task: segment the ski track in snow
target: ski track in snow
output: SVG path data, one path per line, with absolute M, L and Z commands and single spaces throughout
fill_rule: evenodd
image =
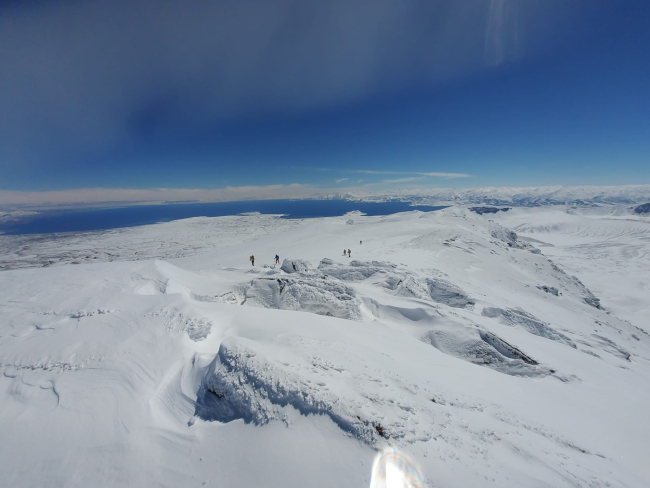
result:
M 650 223 L 617 207 L 584 209 L 548 207 L 479 214 L 457 206 L 440 211 L 365 218 L 357 213 L 335 218 L 288 220 L 266 215 L 200 218 L 112 231 L 50 236 L 0 236 L 0 430 L 0 475 L 6 486 L 367 486 L 375 450 L 391 445 L 403 450 L 419 463 L 431 486 L 543 486 L 638 487 L 650 485 L 650 474 L 646 471 L 650 364 L 650 328 L 646 322 L 650 268 Z M 352 249 L 352 258 L 340 256 L 340 247 Z M 283 258 L 281 266 L 272 264 L 276 252 Z M 248 255 L 255 254 L 257 266 L 248 265 Z M 624 277 L 635 285 L 619 286 Z

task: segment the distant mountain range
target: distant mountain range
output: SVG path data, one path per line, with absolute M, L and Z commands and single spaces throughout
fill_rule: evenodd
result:
M 369 202 L 400 201 L 406 201 L 420 205 L 453 205 L 458 204 L 503 205 L 530 207 L 550 205 L 567 205 L 590 206 L 601 204 L 620 204 L 637 205 L 650 202 L 650 185 L 629 185 L 625 186 L 585 186 L 507 187 L 469 188 L 463 189 L 443 188 L 409 189 L 365 194 L 343 193 L 328 196 L 328 198 L 339 198 Z

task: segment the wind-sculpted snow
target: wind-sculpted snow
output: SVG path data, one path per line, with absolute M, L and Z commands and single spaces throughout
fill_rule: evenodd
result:
M 195 415 L 207 421 L 229 422 L 240 419 L 261 426 L 273 421 L 288 422 L 287 409 L 291 407 L 303 415 L 324 415 L 331 419 L 340 430 L 364 443 L 374 445 L 383 438 L 395 443 L 424 442 L 445 431 L 446 420 L 436 418 L 437 403 L 445 404 L 445 394 L 439 391 L 435 396 L 425 388 L 404 380 L 397 374 L 385 370 L 362 346 L 349 351 L 341 341 L 306 340 L 300 337 L 290 336 L 274 347 L 254 341 L 233 337 L 222 342 L 217 356 L 206 370 L 197 397 Z M 328 347 L 330 354 L 324 357 L 324 346 Z
M 368 402 L 351 388 L 346 388 L 347 395 L 341 396 L 329 389 L 306 358 L 292 357 L 293 364 L 280 360 L 269 359 L 256 349 L 256 343 L 239 339 L 228 339 L 221 344 L 218 356 L 210 367 L 198 396 L 197 415 L 206 419 L 224 422 L 240 419 L 260 425 L 283 417 L 279 407 L 291 406 L 304 415 L 313 414 L 327 415 L 343 430 L 368 443 L 375 443 L 377 433 L 370 420 L 359 416 L 363 408 L 352 409 L 353 403 L 359 406 Z
M 196 314 L 186 311 L 182 311 L 175 309 L 170 310 L 166 309 L 162 309 L 157 311 L 146 314 L 145 317 L 155 318 L 159 318 L 164 320 L 163 324 L 166 329 L 171 330 L 180 330 L 186 332 L 190 340 L 197 342 L 205 340 L 210 333 L 214 323 L 204 317 L 196 316 Z
M 365 262 L 357 260 L 353 260 L 347 265 L 334 262 L 332 259 L 325 258 L 319 263 L 318 270 L 324 274 L 335 277 L 344 281 L 362 281 L 378 274 L 387 279 L 396 276 L 403 276 L 403 273 L 398 273 L 396 265 L 390 263 L 378 261 Z
M 323 259 L 317 269 L 326 275 L 335 277 L 343 281 L 358 282 L 372 278 L 380 278 L 379 283 L 386 288 L 394 291 L 396 296 L 411 296 L 424 299 L 430 299 L 435 302 L 458 308 L 471 307 L 475 302 L 466 295 L 461 289 L 449 282 L 438 278 L 418 278 L 411 272 L 390 263 L 378 261 L 367 262 L 355 260 L 346 265 L 336 263 L 329 259 Z
M 361 318 L 360 307 L 361 303 L 353 289 L 335 278 L 324 276 L 314 276 L 302 275 L 298 277 L 263 278 L 254 280 L 248 285 L 243 287 L 243 304 L 250 306 L 309 312 L 323 315 L 356 320 Z
M 435 329 L 427 332 L 421 339 L 425 343 L 429 344 L 444 353 L 475 364 L 488 367 L 500 372 L 515 376 L 543 376 L 550 373 L 550 369 L 539 366 L 537 362 L 521 351 L 490 332 L 473 327 L 469 327 L 459 324 L 455 324 L 451 327 L 439 326 Z
M 429 299 L 437 303 L 444 304 L 456 308 L 471 308 L 476 302 L 468 297 L 461 289 L 445 280 L 434 278 L 427 278 L 417 279 L 412 276 L 408 276 L 403 280 L 395 284 L 395 295 L 406 297 L 414 297 L 422 299 Z
M 482 216 L 457 206 L 430 213 L 417 212 L 375 217 L 361 215 L 294 221 L 259 215 L 180 221 L 122 231 L 0 240 L 3 263 L 13 268 L 0 273 L 0 480 L 9 486 L 211 486 L 367 486 L 375 452 L 389 446 L 413 457 L 432 486 L 529 486 L 625 488 L 650 486 L 645 467 L 650 426 L 644 419 L 650 399 L 646 383 L 650 372 L 650 336 L 647 321 L 650 245 L 647 217 L 635 216 L 630 209 L 520 209 Z M 354 259 L 339 255 L 341 247 L 350 248 Z M 283 267 L 275 264 L 274 255 L 283 256 Z M 596 308 L 596 293 L 606 309 Z
M 482 312 L 483 316 L 500 319 L 502 323 L 514 327 L 519 327 L 534 335 L 560 342 L 575 348 L 577 347 L 569 337 L 555 330 L 547 324 L 538 319 L 532 315 L 522 310 L 518 310 L 510 309 L 506 310 L 492 307 L 485 307 Z
M 427 278 L 426 283 L 431 299 L 438 303 L 443 303 L 449 306 L 459 308 L 464 308 L 473 306 L 475 302 L 467 296 L 464 292 L 454 285 L 444 280 L 438 279 Z
M 298 259 L 284 259 L 283 264 L 282 262 L 281 270 L 288 274 L 295 273 L 302 273 L 307 272 L 311 269 L 311 265 L 306 261 Z
M 630 361 L 631 355 L 628 351 L 620 346 L 614 341 L 608 338 L 598 334 L 592 334 L 592 338 L 606 351 L 627 361 Z

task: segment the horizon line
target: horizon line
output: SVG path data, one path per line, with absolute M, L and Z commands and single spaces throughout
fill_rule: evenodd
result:
M 379 184 L 369 184 L 344 188 L 324 188 L 313 185 L 293 183 L 283 185 L 245 186 L 209 189 L 187 188 L 108 188 L 94 187 L 60 190 L 23 191 L 19 190 L 0 190 L 0 208 L 75 207 L 95 207 L 103 205 L 120 206 L 209 203 L 264 200 L 291 200 L 328 199 L 390 195 L 405 194 L 409 191 L 418 196 L 436 197 L 436 192 L 441 197 L 472 191 L 490 192 L 499 190 L 512 192 L 523 191 L 549 192 L 564 189 L 570 190 L 579 188 L 604 191 L 640 189 L 647 190 L 650 201 L 650 184 L 608 185 L 552 185 L 530 186 L 492 186 L 459 188 L 420 186 L 395 189 L 378 189 Z

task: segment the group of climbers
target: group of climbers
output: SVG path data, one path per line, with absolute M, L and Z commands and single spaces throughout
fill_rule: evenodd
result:
M 348 257 L 351 257 L 351 250 L 349 249 L 344 249 L 343 254 L 344 257 L 347 254 Z M 254 266 L 255 259 L 254 255 L 251 255 L 249 259 L 251 263 L 252 266 Z M 275 264 L 279 264 L 280 260 L 279 255 L 276 254 L 274 260 L 275 258 Z M 362 243 L 362 241 L 360 241 L 360 246 Z
M 344 248 L 343 255 L 343 256 L 348 255 L 348 257 L 351 257 L 351 250 L 349 249 L 347 249 L 347 252 Z M 362 241 L 360 239 L 360 245 L 362 245 Z
M 251 255 L 249 258 L 250 261 L 252 266 L 254 266 L 255 259 L 254 255 Z M 279 255 L 276 254 L 274 259 L 276 264 L 279 264 L 280 260 Z

